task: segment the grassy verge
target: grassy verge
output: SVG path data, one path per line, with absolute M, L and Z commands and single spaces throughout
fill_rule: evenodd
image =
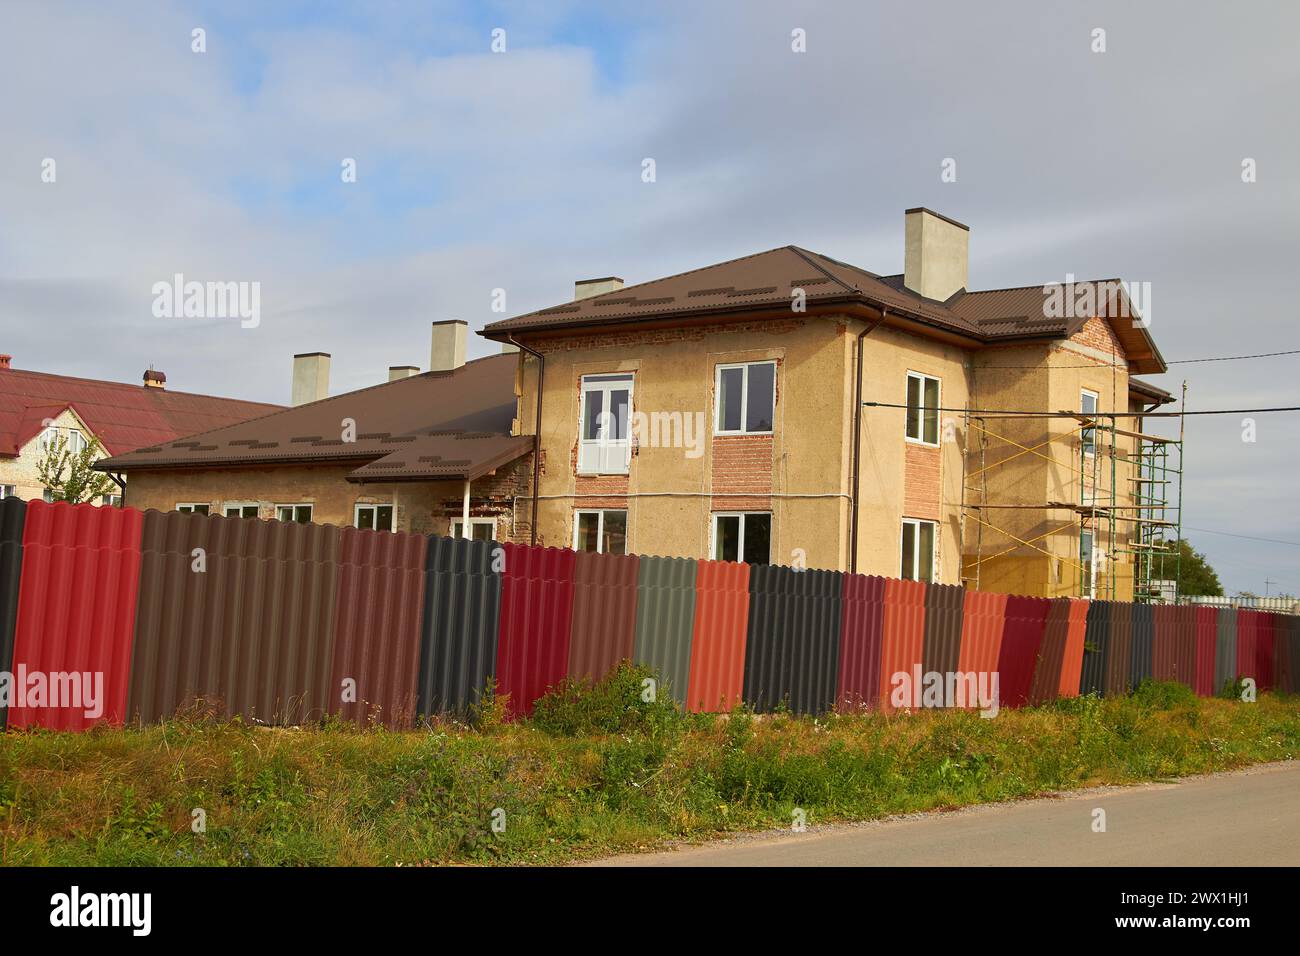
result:
M 1096 784 L 1137 782 L 1228 769 L 1300 756 L 1300 698 L 1263 694 L 1257 703 L 1196 698 L 1178 685 L 1146 685 L 1127 699 L 1084 698 L 982 718 L 972 713 L 935 711 L 896 717 L 869 714 L 813 719 L 776 715 L 683 716 L 667 705 L 641 702 L 642 673 L 625 668 L 597 688 L 568 687 L 541 704 L 533 721 L 505 725 L 491 706 L 470 726 L 446 723 L 418 732 L 363 731 L 335 726 L 295 731 L 187 720 L 154 727 L 79 734 L 11 733 L 0 738 L 0 864 L 139 865 L 546 863 L 654 847 L 674 839 L 703 839 L 729 832 L 789 826 L 796 807 L 814 824 L 1009 799 Z M 191 831 L 194 808 L 204 812 L 206 833 Z M 504 833 L 492 830 L 496 810 L 504 810 Z

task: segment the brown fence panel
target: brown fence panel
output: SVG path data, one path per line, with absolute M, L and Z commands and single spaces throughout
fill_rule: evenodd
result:
M 577 552 L 574 572 L 574 591 L 568 675 L 572 679 L 587 678 L 594 682 L 602 679 L 622 661 L 633 659 L 636 631 L 636 611 L 639 558 L 634 555 L 619 555 Z
M 218 714 L 269 723 L 297 723 L 318 719 L 328 712 L 340 543 L 338 527 L 148 511 L 144 514 L 143 551 L 127 717 L 149 723 L 167 719 L 200 698 Z
M 923 656 L 925 671 L 946 675 L 959 671 L 965 588 L 958 585 L 931 584 L 927 586 Z
M 410 728 L 415 713 L 427 542 L 423 535 L 343 528 L 340 533 L 341 541 L 332 677 L 329 687 L 329 711 L 360 725 L 379 723 L 392 728 Z
M 1113 601 L 1110 605 L 1110 629 L 1106 660 L 1106 672 L 1103 692 L 1104 696 L 1115 696 L 1127 694 L 1134 686 L 1133 673 L 1133 641 L 1132 604 Z

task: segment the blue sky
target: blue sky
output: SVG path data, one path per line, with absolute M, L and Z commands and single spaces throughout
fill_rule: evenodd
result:
M 1292 312 L 1300 294 L 1300 130 L 1286 120 L 1300 77 L 1293 46 L 1300 22 L 1295 4 L 1255 3 L 1247 14 L 1187 3 L 958 2 L 852 3 L 728 0 L 704 3 L 178 2 L 169 3 L 12 2 L 0 10 L 0 308 L 3 350 L 21 367 L 135 382 L 149 363 L 166 371 L 171 388 L 287 402 L 293 352 L 332 351 L 335 392 L 380 382 L 389 364 L 427 365 L 429 321 L 462 317 L 475 329 L 492 320 L 492 289 L 505 288 L 510 315 L 567 300 L 575 278 L 614 274 L 638 282 L 791 242 L 885 274 L 902 270 L 902 210 L 925 204 L 971 225 L 971 287 L 1037 284 L 1073 274 L 1152 282 L 1154 336 L 1169 360 L 1300 347 Z M 1243 444 L 1238 420 L 1202 419 L 1189 425 L 1188 525 L 1300 543 L 1294 490 L 1300 422 L 1261 417 L 1258 442 Z M 1186 376 L 1193 408 L 1296 404 L 1295 358 L 1178 367 L 1155 382 L 1174 391 Z M 150 312 L 152 282 L 174 275 L 261 282 L 263 321 L 257 330 L 212 320 L 158 321 Z M 1300 549 L 1198 533 L 1190 536 L 1218 562 L 1230 587 L 1262 589 L 1266 576 L 1300 593 Z M 207 29 L 208 53 L 190 52 L 190 30 Z M 1258 182 L 1240 182 L 1240 161 L 1257 158 Z M 507 30 L 507 53 L 489 52 L 493 27 Z M 943 158 L 957 158 L 957 183 L 939 181 Z M 40 182 L 42 159 L 58 161 L 57 184 Z M 790 31 L 807 31 L 807 54 L 791 54 Z M 1107 53 L 1090 52 L 1091 30 L 1107 29 Z M 340 162 L 357 160 L 358 182 L 340 182 Z M 639 178 L 645 156 L 657 161 L 656 183 Z

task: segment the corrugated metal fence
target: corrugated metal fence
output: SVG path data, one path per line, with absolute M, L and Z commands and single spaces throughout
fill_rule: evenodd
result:
M 266 723 L 300 724 L 327 717 L 405 729 L 424 716 L 467 714 L 493 684 L 513 715 L 529 715 L 536 700 L 566 678 L 600 679 L 625 658 L 652 666 L 662 676 L 662 691 L 693 712 L 726 710 L 739 704 L 804 713 L 931 706 L 931 692 L 980 675 L 998 675 L 1000 707 L 1037 704 L 1082 693 L 1123 694 L 1145 678 L 1180 681 L 1205 696 L 1240 678 L 1253 678 L 1259 688 L 1295 692 L 1300 669 L 1300 617 L 1251 609 L 1152 606 L 988 594 L 950 586 L 821 571 L 673 558 L 599 555 L 555 549 L 244 519 L 4 500 L 0 502 L 0 670 L 12 675 L 0 715 L 9 726 L 80 730 L 99 723 L 158 722 L 192 707 Z M 974 706 L 970 698 L 944 698 L 942 704 Z

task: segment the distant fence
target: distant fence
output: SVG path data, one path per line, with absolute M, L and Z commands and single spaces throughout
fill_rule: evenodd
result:
M 410 728 L 423 716 L 466 713 L 490 680 L 519 716 L 565 677 L 601 678 L 625 658 L 655 667 L 665 683 L 658 689 L 691 711 L 725 711 L 738 704 L 812 714 L 840 710 L 986 705 L 982 681 L 996 679 L 996 706 L 1013 707 L 1086 693 L 1123 694 L 1145 678 L 1182 682 L 1204 696 L 1239 678 L 1252 678 L 1259 690 L 1295 691 L 1300 658 L 1300 618 L 1268 611 L 1007 596 L 863 575 L 674 558 L 619 556 L 327 526 L 8 500 L 0 501 L 0 670 L 11 675 L 0 719 L 10 727 L 82 730 L 97 723 L 158 722 L 203 701 L 222 715 L 292 725 L 326 718 Z M 64 696 L 80 679 L 96 689 L 94 701 Z

